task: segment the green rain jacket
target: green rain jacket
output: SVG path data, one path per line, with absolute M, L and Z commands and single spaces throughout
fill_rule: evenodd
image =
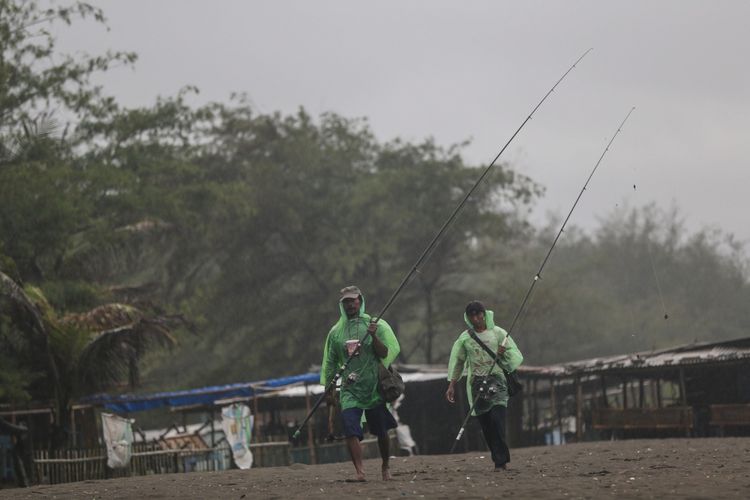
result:
M 492 406 L 498 405 L 507 406 L 508 399 L 507 382 L 502 370 L 498 367 L 492 368 L 494 363 L 492 358 L 470 335 L 468 329 L 461 333 L 451 349 L 448 371 L 448 380 L 459 380 L 463 374 L 467 374 L 467 395 L 470 406 L 473 401 L 471 384 L 474 376 L 486 376 L 492 369 L 492 373 L 501 383 L 501 389 L 492 401 Z M 477 332 L 478 338 L 485 343 L 492 352 L 496 352 L 507 335 L 506 352 L 498 358 L 500 365 L 508 372 L 515 371 L 522 363 L 523 357 L 515 343 L 505 330 L 495 325 L 493 311 L 485 311 L 486 330 L 482 332 Z M 469 328 L 473 328 L 465 313 L 464 319 Z M 472 414 L 477 415 L 475 408 Z
M 381 360 L 375 353 L 372 344 L 372 338 L 368 337 L 361 347 L 358 355 L 354 357 L 342 375 L 340 399 L 342 410 L 353 408 L 369 409 L 381 404 L 383 400 L 378 391 L 378 363 L 382 362 L 387 367 L 393 362 L 400 352 L 400 346 L 391 327 L 382 318 L 378 323 L 376 335 L 388 349 L 387 356 Z M 358 317 L 350 319 L 346 315 L 343 304 L 339 303 L 340 317 L 337 323 L 330 329 L 325 343 L 321 368 L 320 384 L 327 386 L 348 357 L 346 349 L 346 340 L 362 340 L 365 336 L 371 320 L 370 315 L 366 314 L 364 296 L 362 300 Z M 351 382 L 350 376 L 354 372 L 357 381 Z

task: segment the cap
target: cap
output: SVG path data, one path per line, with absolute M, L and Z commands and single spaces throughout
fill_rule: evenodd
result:
M 361 297 L 361 290 L 356 286 L 352 286 L 343 287 L 340 291 L 341 296 L 339 301 L 344 301 L 342 300 L 350 298 L 352 299 Z
M 466 307 L 465 311 L 467 315 L 470 315 L 475 314 L 479 312 L 484 312 L 486 311 L 485 307 L 481 302 L 477 301 L 471 301 Z

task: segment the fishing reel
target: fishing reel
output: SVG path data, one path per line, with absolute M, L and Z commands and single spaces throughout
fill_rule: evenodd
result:
M 497 393 L 498 391 L 496 386 L 492 385 L 487 385 L 489 384 L 485 381 L 479 389 L 480 395 L 480 397 L 486 397 L 484 398 L 490 397 Z
M 474 388 L 479 398 L 484 400 L 491 399 L 494 395 L 498 393 L 498 389 L 497 385 L 493 383 L 487 378 L 480 378 L 478 377 L 475 382 Z

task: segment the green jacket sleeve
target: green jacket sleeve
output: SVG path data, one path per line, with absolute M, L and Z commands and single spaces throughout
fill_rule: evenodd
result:
M 332 345 L 333 329 L 328 334 L 324 345 L 323 358 L 321 365 L 320 381 L 320 385 L 327 386 L 334 376 L 336 369 L 335 350 Z
M 512 337 L 508 335 L 506 331 L 502 329 L 500 329 L 502 333 L 505 337 L 501 337 L 500 343 L 507 336 L 506 350 L 499 360 L 501 365 L 506 371 L 511 372 L 515 371 L 523 362 L 523 356 L 517 346 Z
M 463 374 L 466 357 L 466 352 L 463 339 L 461 335 L 454 343 L 450 354 L 448 370 L 448 381 L 459 380 Z
M 376 334 L 379 340 L 381 340 L 388 350 L 386 357 L 382 359 L 383 366 L 388 367 L 394 361 L 400 352 L 400 345 L 392 329 L 388 323 L 383 320 L 378 320 L 378 327 Z

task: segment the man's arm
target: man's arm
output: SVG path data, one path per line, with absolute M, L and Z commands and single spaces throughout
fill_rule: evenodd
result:
M 453 403 L 455 402 L 455 386 L 456 380 L 450 380 L 449 385 L 446 391 L 445 396 L 448 402 Z
M 455 382 L 460 379 L 463 373 L 466 356 L 463 342 L 459 339 L 454 344 L 452 348 L 449 361 L 448 374 L 449 385 L 445 395 L 446 399 L 451 403 L 455 402 Z
M 378 326 L 376 323 L 370 323 L 368 327 L 368 331 L 372 337 L 373 341 L 373 348 L 376 355 L 381 359 L 387 358 L 388 352 L 388 348 L 380 339 L 376 334 Z
M 330 331 L 326 338 L 324 346 L 322 363 L 321 364 L 320 385 L 327 386 L 335 374 L 336 369 L 335 350 L 331 344 L 331 338 L 332 334 Z
M 505 347 L 502 352 L 498 352 L 502 355 L 499 358 L 500 364 L 506 371 L 511 372 L 516 370 L 523 362 L 523 356 L 512 337 L 510 336 L 503 330 L 506 336 L 507 340 Z

